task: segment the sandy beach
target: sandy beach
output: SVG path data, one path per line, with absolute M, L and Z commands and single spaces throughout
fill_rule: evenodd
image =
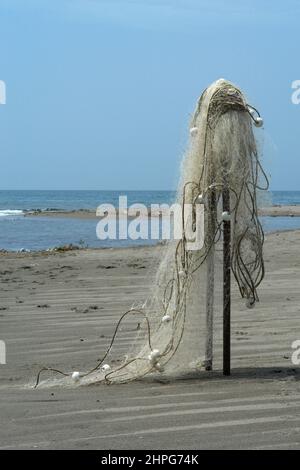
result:
M 86 249 L 61 253 L 1 253 L 0 339 L 5 340 L 7 348 L 7 364 L 0 366 L 0 389 L 1 413 L 0 448 L 5 449 L 165 449 L 272 448 L 277 449 L 300 448 L 299 428 L 300 424 L 300 367 L 291 363 L 292 342 L 300 338 L 300 250 L 300 231 L 267 234 L 265 247 L 266 277 L 259 291 L 260 301 L 254 309 L 247 310 L 233 285 L 232 326 L 232 376 L 224 378 L 221 372 L 222 345 L 221 340 L 221 314 L 217 311 L 216 328 L 215 370 L 191 381 L 145 380 L 126 385 L 101 385 L 71 389 L 55 388 L 34 390 L 28 386 L 33 383 L 39 369 L 45 365 L 64 370 L 86 370 L 92 367 L 105 350 L 121 313 L 132 305 L 134 300 L 142 300 L 147 296 L 161 252 L 162 246 L 114 249 Z M 115 357 L 124 355 L 136 333 L 136 324 L 128 322 L 125 336 L 116 344 Z
M 45 455 L 61 465 L 64 458 L 90 469 L 93 459 L 97 465 L 124 465 L 133 469 L 140 464 L 202 465 L 203 450 L 300 450 L 300 168 L 299 151 L 300 71 L 295 66 L 299 36 L 300 2 L 258 2 L 174 0 L 122 1 L 5 1 L 1 1 L 0 152 L 2 159 L 0 197 L 0 450 L 52 450 Z M 40 467 L 42 453 L 27 452 L 31 467 L 36 457 Z M 97 451 L 63 454 L 59 450 Z M 144 461 L 137 450 L 154 457 Z

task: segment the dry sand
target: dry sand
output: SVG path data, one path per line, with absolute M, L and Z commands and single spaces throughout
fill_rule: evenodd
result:
M 234 286 L 232 312 L 232 376 L 224 378 L 221 373 L 221 318 L 219 314 L 216 324 L 216 370 L 191 381 L 144 381 L 123 385 L 81 387 L 76 389 L 30 389 L 27 384 L 32 383 L 40 366 L 48 365 L 65 370 L 85 370 L 93 366 L 107 346 L 120 315 L 132 302 L 146 298 L 162 247 L 91 250 L 43 254 L 25 253 L 0 255 L 0 339 L 5 340 L 7 347 L 7 365 L 0 365 L 0 448 L 87 449 L 132 449 L 275 448 L 300 448 L 300 367 L 291 363 L 291 343 L 300 337 L 300 231 L 268 235 L 265 244 L 266 278 L 260 290 L 260 303 L 252 310 L 246 309 Z M 124 354 L 135 335 L 135 323 L 128 324 L 125 336 L 116 345 L 116 356 Z

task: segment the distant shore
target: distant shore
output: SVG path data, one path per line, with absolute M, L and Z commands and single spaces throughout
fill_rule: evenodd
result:
M 96 209 L 81 209 L 79 210 L 43 210 L 45 211 L 38 210 L 34 210 L 25 212 L 24 215 L 26 217 L 55 217 L 68 218 L 91 219 L 96 219 L 100 217 L 96 215 Z M 259 209 L 259 213 L 261 216 L 280 217 L 300 217 L 300 205 L 275 205 Z M 119 216 L 126 216 L 125 211 Z M 160 215 L 158 212 L 153 215 L 156 216 Z M 150 215 L 150 209 L 148 209 L 148 215 Z

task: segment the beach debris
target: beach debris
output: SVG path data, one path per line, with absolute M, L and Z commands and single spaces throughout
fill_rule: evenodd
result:
M 70 243 L 70 244 L 59 246 L 55 246 L 57 247 L 50 248 L 44 251 L 51 252 L 65 252 L 77 250 L 80 250 L 81 248 L 80 246 Z
M 113 269 L 117 267 L 113 265 L 102 265 L 100 264 L 96 267 L 99 269 Z

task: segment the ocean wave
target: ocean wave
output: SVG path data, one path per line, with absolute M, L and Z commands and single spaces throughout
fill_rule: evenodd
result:
M 24 214 L 22 210 L 18 210 L 7 209 L 3 210 L 0 210 L 0 217 L 15 216 L 20 216 Z

